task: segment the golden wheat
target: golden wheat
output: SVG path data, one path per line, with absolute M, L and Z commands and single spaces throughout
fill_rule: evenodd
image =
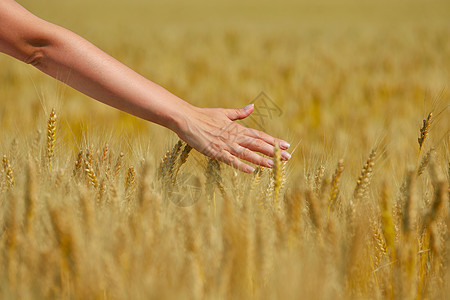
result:
M 344 166 L 342 158 L 341 160 L 339 160 L 334 174 L 333 175 L 331 183 L 331 188 L 329 198 L 329 209 L 333 209 L 337 206 L 339 206 L 338 200 L 339 194 L 339 184 L 341 175 L 344 170 Z
M 357 181 L 357 185 L 356 186 L 353 194 L 355 199 L 361 199 L 367 196 L 368 189 L 370 185 L 373 171 L 373 168 L 375 164 L 376 152 L 377 154 L 376 149 L 373 149 L 370 154 L 369 157 L 364 165 L 360 175 Z
M 326 1 L 321 4 L 321 19 L 310 11 L 308 0 L 300 6 L 292 0 L 275 5 L 268 2 L 238 6 L 220 1 L 211 6 L 202 0 L 183 12 L 183 18 L 172 18 L 177 3 L 158 3 L 132 0 L 126 11 L 118 1 L 108 1 L 108 13 L 104 14 L 105 1 L 42 4 L 27 0 L 22 4 L 43 16 L 53 16 L 55 22 L 64 23 L 68 4 L 72 14 L 84 14 L 87 6 L 96 17 L 73 22 L 73 29 L 81 33 L 90 28 L 103 28 L 89 33 L 91 40 L 137 71 L 159 81 L 169 90 L 202 107 L 237 107 L 253 99 L 255 111 L 240 123 L 295 143 L 289 163 L 277 161 L 283 151 L 277 150 L 275 170 L 256 166 L 254 175 L 243 174 L 214 160 L 201 156 L 169 131 L 89 100 L 70 89 L 53 93 L 54 81 L 1 55 L 0 152 L 5 155 L 0 168 L 0 299 L 179 299 L 445 299 L 450 292 L 449 178 L 447 105 L 449 97 L 448 22 L 442 12 L 450 10 L 448 0 L 429 1 L 426 7 L 413 0 L 408 7 L 383 0 L 364 5 L 344 0 L 339 11 Z M 418 135 L 415 116 L 430 108 L 434 112 L 425 118 Z M 374 144 L 383 151 L 372 151 L 361 167 L 360 157 Z M 169 20 L 173 26 L 160 30 L 142 30 L 161 27 Z M 264 143 L 255 143 L 248 147 L 263 151 Z M 254 98 L 263 86 L 265 97 Z M 256 137 L 256 131 L 241 131 Z M 145 11 L 148 18 L 135 17 Z M 386 21 L 393 26 L 385 31 Z M 369 14 L 368 22 L 359 22 Z M 176 142 L 166 149 L 168 141 Z
M 423 120 L 423 125 L 420 129 L 420 134 L 418 140 L 419 146 L 419 150 L 420 152 L 422 148 L 426 138 L 427 137 L 429 128 L 431 124 L 432 113 L 430 112 L 427 117 L 427 118 Z M 420 157 L 420 153 L 419 151 L 419 155 Z
M 55 142 L 56 134 L 56 113 L 55 109 L 52 109 L 49 118 L 47 122 L 47 136 L 46 134 L 47 140 L 47 160 L 48 158 L 47 164 L 50 171 L 51 171 L 52 167 L 52 163 L 54 155 Z
M 274 198 L 274 204 L 275 208 L 279 209 L 279 201 L 280 187 L 283 179 L 282 168 L 281 156 L 281 152 L 280 148 L 278 144 L 275 144 L 274 149 L 274 155 L 273 159 L 274 163 L 272 174 L 273 174 L 273 189 L 272 187 Z
M 3 155 L 2 162 L 3 170 L 5 174 L 5 179 L 8 188 L 12 188 L 15 184 L 15 179 L 14 172 L 9 162 L 9 160 L 7 156 L 5 155 Z

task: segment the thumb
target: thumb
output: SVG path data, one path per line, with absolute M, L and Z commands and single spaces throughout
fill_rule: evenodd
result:
M 253 112 L 254 108 L 254 104 L 249 104 L 243 108 L 231 109 L 227 109 L 226 108 L 225 113 L 229 119 L 233 121 L 235 120 L 239 120 L 243 119 L 247 117 Z

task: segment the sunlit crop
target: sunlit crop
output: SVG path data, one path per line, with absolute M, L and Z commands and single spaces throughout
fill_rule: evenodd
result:
M 200 154 L 167 130 L 100 104 L 9 57 L 0 55 L 0 299 L 159 299 L 164 298 L 251 299 L 443 299 L 450 291 L 449 179 L 450 175 L 449 119 L 450 45 L 450 5 L 444 1 L 421 2 L 379 1 L 307 2 L 303 1 L 261 2 L 221 1 L 215 4 L 203 1 L 155 3 L 143 1 L 50 1 L 18 1 L 38 15 L 75 31 L 126 64 L 194 105 L 205 107 L 241 107 L 255 102 L 255 114 L 243 123 L 289 141 L 292 159 L 283 163 L 276 148 L 275 169 L 257 168 L 254 174 L 244 174 Z

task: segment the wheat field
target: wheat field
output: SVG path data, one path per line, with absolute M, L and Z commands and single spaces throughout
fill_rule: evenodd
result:
M 449 178 L 450 174 L 450 89 L 450 3 L 446 1 L 292 1 L 165 1 L 90 1 L 22 0 L 21 4 L 40 17 L 73 30 L 129 66 L 194 105 L 208 107 L 241 107 L 255 102 L 256 112 L 245 124 L 291 142 L 292 159 L 282 163 L 275 148 L 274 169 L 257 168 L 254 174 L 244 174 L 198 153 L 167 130 L 91 100 L 31 67 L 0 54 L 0 299 L 394 299 L 445 299 L 450 292 Z

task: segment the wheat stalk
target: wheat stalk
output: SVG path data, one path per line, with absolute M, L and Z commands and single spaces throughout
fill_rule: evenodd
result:
M 68 269 L 73 275 L 76 271 L 75 254 L 74 240 L 72 233 L 69 232 L 68 225 L 64 224 L 60 212 L 55 209 L 52 206 L 49 210 L 51 224 L 55 233 L 55 237 L 58 243 L 60 251 L 63 257 L 63 263 L 62 267 L 65 273 Z
M 115 164 L 113 173 L 114 177 L 117 177 L 119 174 L 121 168 L 124 155 L 121 151 L 117 159 Z
M 105 178 L 103 178 L 100 183 L 97 195 L 97 199 L 96 200 L 97 206 L 101 206 L 105 199 L 106 193 L 106 185 Z
M 370 154 L 369 157 L 364 165 L 360 175 L 357 181 L 357 182 L 353 195 L 355 200 L 364 198 L 367 194 L 370 184 L 376 157 L 376 149 L 373 149 Z
M 88 159 L 87 158 L 84 162 L 85 166 L 85 171 L 88 177 L 89 181 L 95 189 L 96 188 L 98 187 L 98 183 L 97 178 L 91 163 L 90 163 Z
M 430 112 L 427 117 L 427 118 L 423 120 L 423 125 L 420 129 L 420 132 L 418 140 L 419 146 L 419 158 L 420 156 L 420 151 L 421 151 L 426 138 L 427 137 L 429 128 L 431 124 L 432 112 Z
M 56 122 L 57 118 L 55 109 L 52 109 L 49 118 L 47 122 L 47 156 L 48 162 L 47 160 L 49 170 L 51 171 L 52 167 L 52 163 L 54 156 L 54 152 L 56 136 Z
M 322 226 L 322 221 L 320 204 L 315 194 L 312 190 L 308 189 L 307 190 L 305 194 L 305 199 L 308 206 L 309 211 L 308 209 L 310 219 L 312 224 L 313 224 L 316 229 L 320 229 Z
M 417 175 L 419 176 L 424 172 L 433 156 L 435 153 L 435 152 L 434 148 L 431 148 L 426 154 L 423 158 L 417 170 Z
M 274 155 L 273 159 L 274 163 L 273 170 L 272 175 L 273 173 L 273 185 L 274 199 L 274 203 L 276 208 L 279 209 L 279 205 L 278 200 L 279 198 L 280 188 L 283 178 L 282 170 L 281 157 L 281 152 L 280 148 L 278 144 L 275 144 L 274 149 Z
M 180 139 L 173 147 L 170 151 L 168 151 L 162 160 L 159 167 L 158 172 L 158 177 L 162 182 L 164 186 L 166 192 L 167 192 L 169 196 L 172 192 L 173 185 L 177 166 L 177 162 L 179 158 L 183 144 L 183 143 Z M 189 153 L 188 148 L 185 147 L 187 154 Z M 186 158 L 187 160 L 187 155 Z
M 318 197 L 319 196 L 323 179 L 323 178 L 325 174 L 325 167 L 321 165 L 316 169 L 316 171 L 314 177 L 314 183 L 313 188 Z
M 338 163 L 332 178 L 329 199 L 329 203 L 328 210 L 333 209 L 340 203 L 337 202 L 339 195 L 339 185 L 341 174 L 342 174 L 344 170 L 344 166 L 343 159 L 339 159 Z
M 176 164 L 176 165 L 172 181 L 172 183 L 173 187 L 176 183 L 177 176 L 182 165 L 185 164 L 188 158 L 190 151 L 191 153 L 192 148 L 190 145 L 186 144 L 185 145 Z
M 85 223 L 85 228 L 88 233 L 92 230 L 93 230 L 93 224 L 95 219 L 94 216 L 95 211 L 94 210 L 93 204 L 90 198 L 89 197 L 85 186 L 78 185 L 79 198 L 80 206 L 83 213 L 83 215 Z
M 147 180 L 148 180 L 149 172 L 149 164 L 146 162 L 144 162 L 140 174 L 140 178 L 138 196 L 138 203 L 140 208 L 144 207 L 144 206 L 149 199 L 149 188 Z
M 448 205 L 448 187 L 446 182 L 442 180 L 435 183 L 435 189 L 434 198 L 431 206 L 427 213 L 423 216 L 422 221 L 423 219 L 421 228 L 420 233 L 423 233 L 425 229 L 429 228 L 433 222 L 435 222 L 437 216 L 439 212 L 444 210 L 446 205 Z
M 83 150 L 80 150 L 78 153 L 77 158 L 76 158 L 73 171 L 73 175 L 76 176 L 82 168 L 84 163 L 83 158 Z
M 136 183 L 135 178 L 136 174 L 135 169 L 132 165 L 130 168 L 128 168 L 125 184 L 125 187 L 126 191 L 133 190 L 135 186 Z
M 381 210 L 382 230 L 386 244 L 387 249 L 391 259 L 391 261 L 395 261 L 395 248 L 394 244 L 395 238 L 394 224 L 393 220 L 391 204 L 391 200 L 388 194 L 387 186 L 384 182 L 382 185 L 382 192 L 380 206 Z
M 25 221 L 25 227 L 28 234 L 32 234 L 32 224 L 35 214 L 37 199 L 36 182 L 35 167 L 32 160 L 29 155 L 28 160 L 26 174 L 26 180 L 25 203 L 25 212 L 26 216 Z
M 224 187 L 222 180 L 220 165 L 218 161 L 209 157 L 208 161 L 205 173 L 206 173 L 206 178 L 207 180 L 206 185 L 206 189 L 208 193 L 208 203 L 213 205 L 214 215 L 216 215 L 216 206 L 214 189 L 216 185 L 226 202 L 230 200 L 229 199 Z
M 415 223 L 416 216 L 417 204 L 415 198 L 414 188 L 415 184 L 416 176 L 415 172 L 409 170 L 406 177 L 406 183 L 405 187 L 404 192 L 405 201 L 403 207 L 402 229 L 404 234 L 407 235 L 411 232 L 414 221 Z
M 374 239 L 379 252 L 382 254 L 380 255 L 387 255 L 387 247 L 386 242 L 379 224 L 379 222 L 375 221 L 375 220 L 371 222 L 371 227 L 373 234 L 373 239 Z
M 2 162 L 3 169 L 5 174 L 5 177 L 8 189 L 12 188 L 15 184 L 15 179 L 14 172 L 9 162 L 9 160 L 7 156 L 5 155 L 3 155 Z
M 107 169 L 109 169 L 110 161 L 110 154 L 109 145 L 107 144 L 106 143 L 102 151 L 102 163 L 104 167 L 105 165 Z
M 253 179 L 251 185 L 250 184 L 249 194 L 254 190 L 261 180 L 263 172 L 264 172 L 264 167 L 258 166 L 255 170 L 253 174 Z

